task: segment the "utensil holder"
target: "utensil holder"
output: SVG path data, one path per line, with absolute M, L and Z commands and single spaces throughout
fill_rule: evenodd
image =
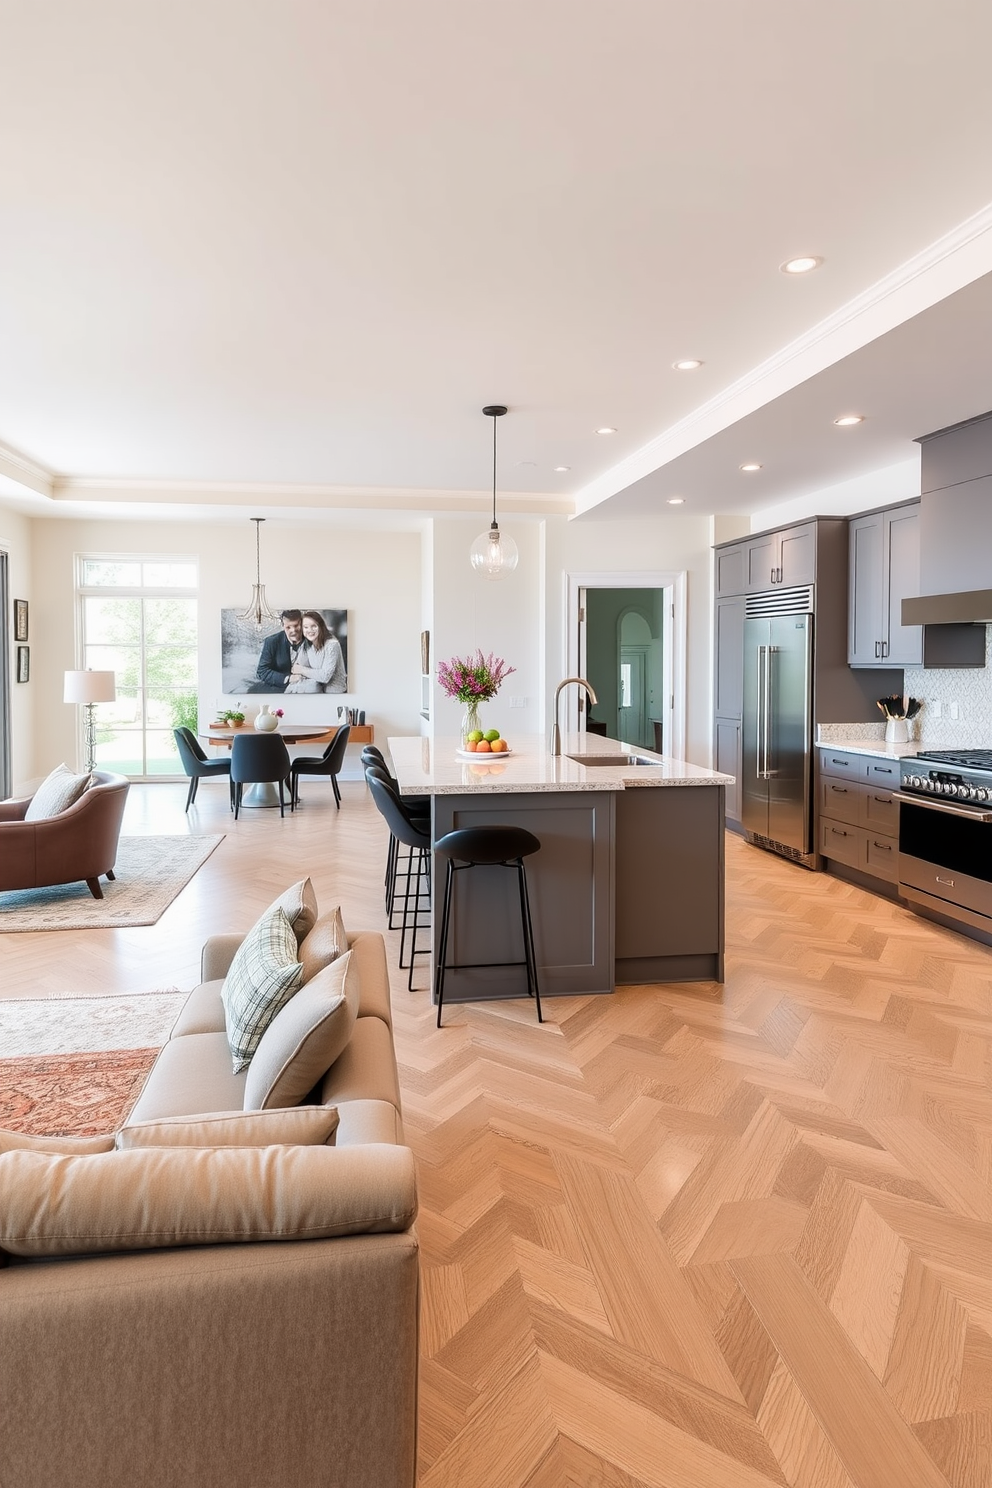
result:
M 906 743 L 909 739 L 909 724 L 906 718 L 889 718 L 886 723 L 885 734 L 885 743 Z

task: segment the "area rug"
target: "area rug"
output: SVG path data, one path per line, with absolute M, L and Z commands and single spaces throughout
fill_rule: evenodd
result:
M 105 898 L 97 901 L 83 882 L 45 888 L 0 892 L 0 932 L 100 929 L 150 925 L 156 922 L 224 838 L 223 834 L 199 836 L 141 836 L 120 838 L 114 881 L 100 879 Z
M 0 1001 L 0 1127 L 41 1135 L 84 1135 L 114 1131 L 125 1121 L 187 995 L 169 991 L 106 997 L 76 997 Z

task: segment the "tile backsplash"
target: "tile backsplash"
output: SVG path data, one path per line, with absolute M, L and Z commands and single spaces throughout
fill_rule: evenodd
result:
M 905 668 L 904 690 L 907 695 L 923 699 L 925 705 L 917 721 L 919 725 L 918 736 L 921 742 L 936 747 L 992 747 L 992 665 L 982 669 L 926 669 L 922 667 Z M 992 626 L 988 626 L 986 640 L 986 656 L 992 658 Z M 940 704 L 940 717 L 935 714 L 934 702 Z M 960 716 L 953 717 L 955 708 Z

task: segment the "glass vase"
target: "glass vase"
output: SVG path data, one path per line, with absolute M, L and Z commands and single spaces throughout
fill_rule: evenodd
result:
M 467 704 L 461 722 L 460 736 L 461 748 L 465 748 L 469 735 L 474 732 L 482 732 L 482 725 L 479 712 L 479 705 L 477 701 Z

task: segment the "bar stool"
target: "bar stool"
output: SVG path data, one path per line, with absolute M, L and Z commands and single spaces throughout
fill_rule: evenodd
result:
M 408 851 L 404 867 L 400 866 L 400 844 L 391 832 L 387 852 L 386 870 L 384 877 L 384 895 L 390 929 L 395 929 L 394 916 L 398 877 L 406 877 L 408 885 L 412 865 L 413 853 Z M 398 782 L 389 772 L 381 752 L 373 746 L 364 746 L 361 757 L 368 783 L 370 769 L 374 775 L 392 788 L 394 795 L 400 796 Z M 401 797 L 403 805 L 420 829 L 430 833 L 431 802 L 429 796 Z
M 528 995 L 535 997 L 538 1021 L 543 1023 L 532 923 L 524 862 L 524 858 L 541 849 L 541 841 L 527 830 L 505 824 L 453 830 L 438 840 L 434 848 L 435 853 L 446 858 L 447 864 L 435 986 L 437 1006 L 437 1027 L 441 1027 L 445 974 L 447 969 L 466 969 L 488 965 L 526 966 Z M 517 871 L 525 959 L 521 962 L 461 963 L 446 967 L 446 959 L 455 872 L 477 866 L 499 866 L 513 869 Z
M 429 913 L 427 926 L 421 927 L 420 916 L 421 907 L 425 900 L 429 911 L 431 894 L 431 838 L 422 818 L 414 819 L 391 786 L 380 778 L 375 766 L 369 766 L 366 772 L 367 782 L 376 805 L 397 842 L 411 849 L 411 865 L 407 873 L 403 905 L 399 964 L 403 969 L 407 932 L 411 932 L 408 990 L 412 992 L 416 954 L 430 954 L 430 947 L 417 951 L 417 929 L 429 927 Z M 416 861 L 416 882 L 411 886 L 414 856 Z M 422 885 L 426 878 L 426 893 L 424 897 Z

